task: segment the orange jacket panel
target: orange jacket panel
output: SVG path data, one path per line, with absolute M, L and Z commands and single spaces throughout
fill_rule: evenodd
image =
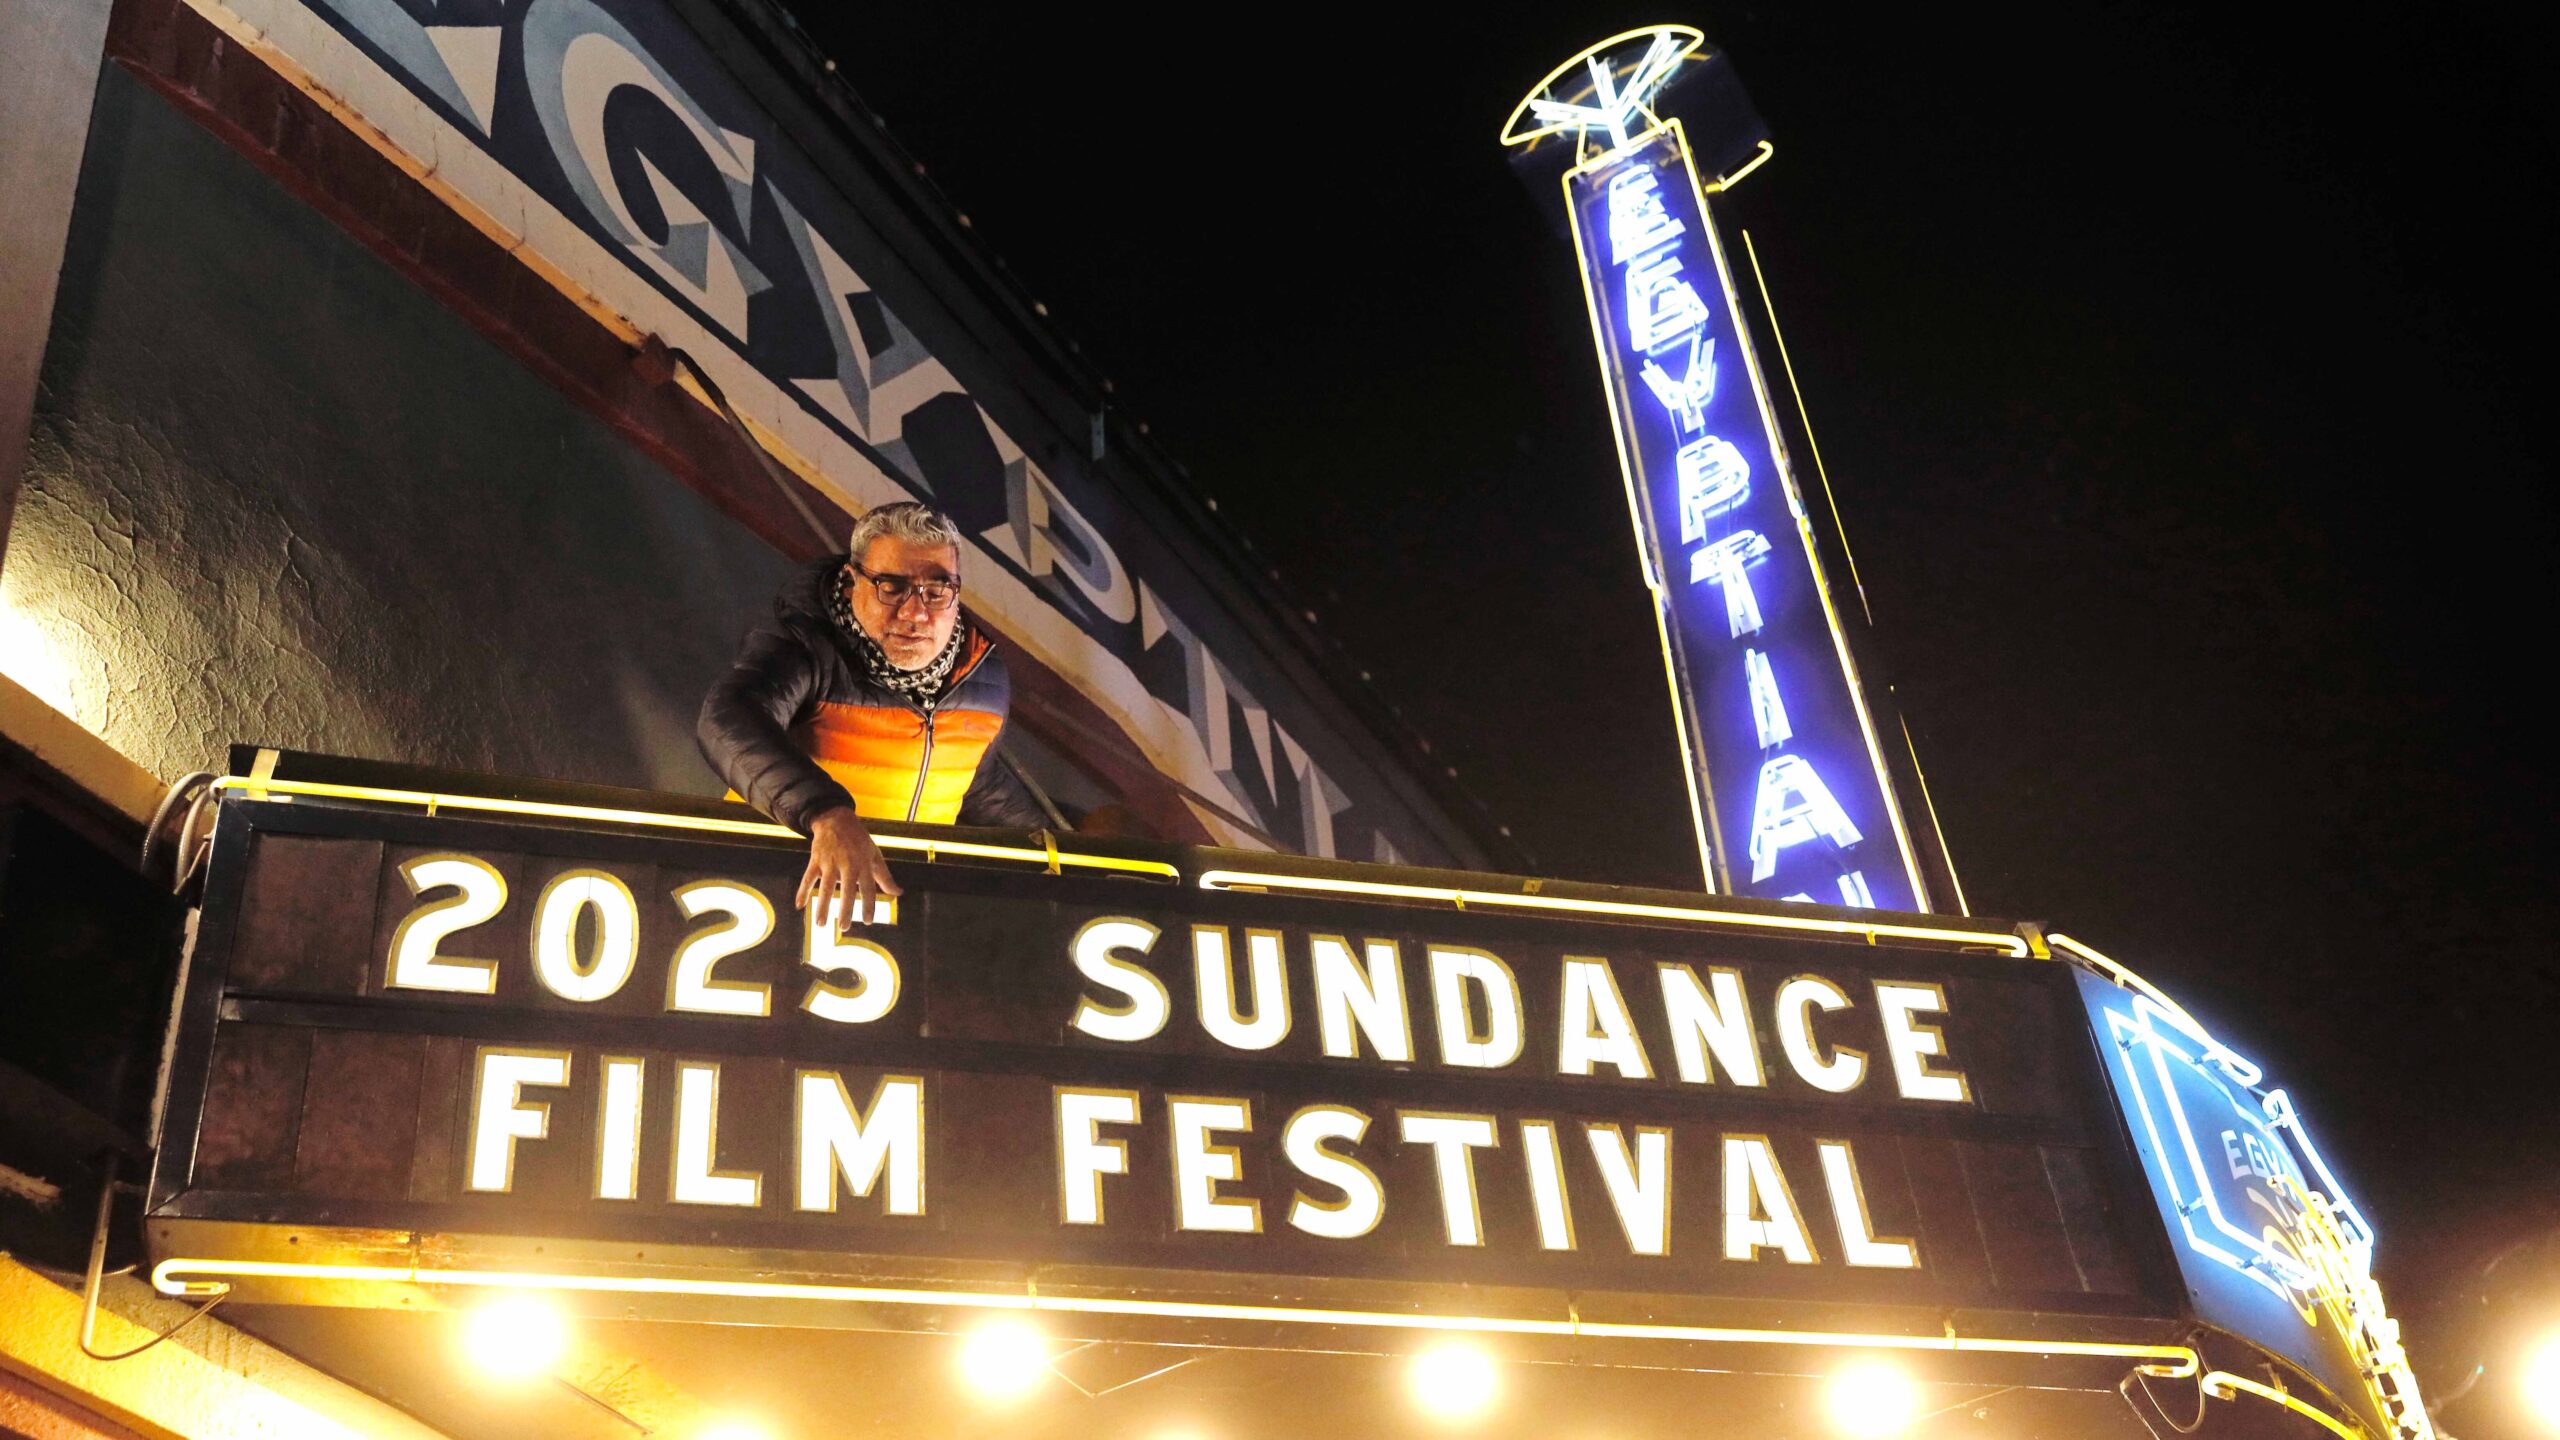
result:
M 981 761 L 1003 725 L 1003 716 L 960 708 L 929 715 L 910 708 L 820 702 L 812 719 L 792 730 L 793 737 L 814 760 L 852 796 L 857 813 L 865 818 L 948 823 L 955 821 Z

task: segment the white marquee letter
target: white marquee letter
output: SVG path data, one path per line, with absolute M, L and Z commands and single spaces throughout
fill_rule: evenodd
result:
M 1911 1269 L 1919 1267 L 1915 1247 L 1908 1239 L 1876 1238 L 1849 1142 L 1827 1139 L 1816 1143 L 1847 1265 L 1872 1268 Z
M 602 1062 L 603 1082 L 599 1106 L 599 1131 L 596 1199 L 631 1200 L 636 1198 L 645 1064 L 637 1058 L 608 1057 Z
M 1606 959 L 1568 956 L 1563 959 L 1558 1060 L 1559 1074 L 1590 1075 L 1597 1064 L 1609 1064 L 1625 1078 L 1651 1078 L 1651 1065 L 1636 1032 L 1625 1000 Z
M 753 948 L 771 936 L 777 919 L 772 904 L 760 891 L 733 882 L 714 880 L 685 885 L 672 892 L 680 911 L 688 920 L 719 914 L 728 920 L 689 933 L 678 947 L 670 968 L 666 1007 L 669 1011 L 763 1017 L 771 1015 L 771 987 L 764 983 L 714 980 L 712 970 L 719 961 Z
M 1812 1029 L 1811 1010 L 1817 1006 L 1827 1012 L 1847 1008 L 1851 1003 L 1846 993 L 1830 980 L 1816 975 L 1799 975 L 1781 984 L 1774 1003 L 1776 1025 L 1782 1049 L 1795 1073 L 1808 1084 L 1830 1093 L 1844 1093 L 1856 1088 L 1865 1076 L 1865 1052 L 1841 1046 L 1826 1059 Z
M 1728 967 L 1710 967 L 1712 996 L 1688 964 L 1665 962 L 1658 966 L 1665 1011 L 1671 1026 L 1678 1073 L 1685 1083 L 1714 1084 L 1714 1065 L 1720 1065 L 1738 1086 L 1759 1087 L 1766 1083 L 1752 1022 L 1748 1013 L 1738 971 Z
M 1100 1124 L 1136 1124 L 1140 1117 L 1139 1098 L 1135 1091 L 1057 1087 L 1053 1091 L 1056 1114 L 1062 1222 L 1070 1224 L 1102 1225 L 1104 1216 L 1101 1176 L 1128 1173 L 1127 1141 L 1099 1137 Z
M 1286 1037 L 1292 1020 L 1283 959 L 1281 934 L 1274 930 L 1247 929 L 1246 954 L 1253 1013 L 1248 1017 L 1237 1008 L 1228 927 L 1195 925 L 1193 931 L 1197 1009 L 1202 1028 L 1223 1044 L 1242 1050 L 1263 1050 L 1275 1046 Z
M 1398 948 L 1393 941 L 1364 940 L 1365 965 L 1353 956 L 1347 940 L 1319 934 L 1310 941 L 1313 990 L 1323 1054 L 1337 1058 L 1358 1058 L 1361 1036 L 1380 1060 L 1405 1064 L 1414 1058 L 1411 1028 Z
M 1472 1160 L 1472 1149 L 1499 1147 L 1498 1131 L 1492 1116 L 1403 1111 L 1398 1113 L 1402 1140 L 1432 1146 L 1442 1206 L 1447 1243 L 1454 1246 L 1482 1246 L 1484 1239 Z
M 1625 1133 L 1614 1124 L 1585 1124 L 1585 1131 L 1607 1192 L 1631 1251 L 1640 1255 L 1667 1255 L 1672 1191 L 1670 1131 L 1661 1127 L 1638 1126 L 1632 1153 Z
M 638 917 L 635 898 L 621 879 L 600 870 L 583 869 L 564 872 L 544 887 L 535 906 L 532 949 L 535 973 L 545 988 L 564 999 L 587 1004 L 615 995 L 630 978 L 636 962 Z M 582 965 L 577 954 L 576 929 L 580 913 L 591 910 L 595 917 L 595 947 L 591 963 Z
M 1384 1191 L 1374 1172 L 1353 1156 L 1324 1148 L 1327 1141 L 1358 1144 L 1371 1121 L 1367 1115 L 1345 1107 L 1318 1105 L 1299 1110 L 1284 1126 L 1283 1151 L 1291 1163 L 1308 1178 L 1340 1190 L 1344 1198 L 1329 1205 L 1309 1199 L 1302 1189 L 1294 1194 L 1288 1222 L 1301 1232 L 1327 1239 L 1353 1239 L 1371 1232 L 1381 1220 L 1384 1208 Z
M 1516 979 L 1505 963 L 1487 952 L 1460 947 L 1429 946 L 1426 953 L 1433 986 L 1435 1015 L 1441 1058 L 1445 1064 L 1478 1068 L 1499 1068 L 1510 1064 L 1520 1056 L 1524 1041 L 1522 1008 Z M 1471 984 L 1484 992 L 1488 1021 L 1482 1034 L 1477 1033 L 1467 992 Z
M 1723 1136 L 1725 1259 L 1753 1262 L 1762 1249 L 1778 1249 L 1790 1264 L 1817 1264 L 1818 1258 L 1768 1138 L 1756 1135 Z
M 761 1172 L 751 1171 L 724 1172 L 717 1169 L 719 1066 L 713 1063 L 679 1062 L 677 1066 L 677 1110 L 674 1140 L 675 1159 L 672 1198 L 676 1203 L 752 1207 L 761 1203 Z
M 493 994 L 497 985 L 495 960 L 437 956 L 438 943 L 455 932 L 486 922 L 501 911 L 508 893 L 503 877 L 485 861 L 464 854 L 416 856 L 397 867 L 412 894 L 449 886 L 457 890 L 455 897 L 419 906 L 399 922 L 391 942 L 387 987 L 467 994 Z
M 797 1074 L 797 1209 L 833 1213 L 837 1204 L 839 1174 L 855 1197 L 870 1197 L 885 1174 L 888 1184 L 884 1210 L 892 1216 L 924 1214 L 924 1092 L 921 1077 L 892 1075 L 879 1080 L 867 1109 L 856 1112 L 840 1076 L 832 1071 L 804 1070 Z
M 1170 1018 L 1170 998 L 1162 982 L 1146 969 L 1116 956 L 1124 950 L 1146 955 L 1160 933 L 1157 927 L 1142 920 L 1107 916 L 1084 924 L 1069 944 L 1073 966 L 1089 981 L 1123 997 L 1117 1006 L 1098 1004 L 1088 996 L 1080 996 L 1071 1024 L 1078 1030 L 1102 1040 L 1126 1043 L 1146 1040 L 1160 1033 Z
M 1522 1147 L 1529 1180 L 1533 1215 L 1539 1232 L 1541 1248 L 1552 1251 L 1573 1251 L 1576 1244 L 1561 1153 L 1553 1122 L 1542 1120 L 1523 1120 L 1520 1125 Z
M 1914 1016 L 1919 1012 L 1945 1012 L 1944 990 L 1933 984 L 1879 980 L 1874 987 L 1888 1054 L 1900 1094 L 1906 1098 L 1954 1103 L 1970 1101 L 1969 1082 L 1961 1070 L 1937 1071 L 1930 1066 L 1931 1057 L 1945 1057 L 1944 1039 L 1937 1026 L 1919 1023 Z
M 1167 1123 L 1171 1136 L 1177 1228 L 1183 1230 L 1241 1233 L 1261 1233 L 1259 1201 L 1221 1196 L 1219 1185 L 1242 1179 L 1240 1156 L 1235 1147 L 1210 1143 L 1211 1132 L 1250 1132 L 1252 1123 L 1248 1100 L 1217 1097 L 1167 1096 Z
M 472 1106 L 471 1191 L 501 1193 L 511 1191 L 516 1140 L 548 1137 L 550 1102 L 524 1102 L 520 1093 L 525 1086 L 566 1087 L 570 1077 L 570 1056 L 564 1052 L 528 1051 L 483 1048 L 478 1052 Z
M 851 974 L 857 982 L 848 988 L 825 979 L 813 980 L 800 1008 L 828 1021 L 847 1024 L 869 1023 L 885 1017 L 894 1008 L 900 991 L 900 971 L 896 960 L 882 945 L 867 939 L 843 935 L 820 914 L 822 908 L 814 899 L 806 908 L 804 919 L 804 965 L 825 975 Z

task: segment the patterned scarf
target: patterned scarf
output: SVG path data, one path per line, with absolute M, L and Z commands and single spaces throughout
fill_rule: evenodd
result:
M 848 565 L 840 571 L 838 580 L 828 591 L 829 615 L 849 644 L 871 683 L 928 707 L 938 700 L 956 665 L 969 627 L 965 619 L 955 625 L 949 642 L 934 658 L 915 670 L 902 670 L 895 665 L 880 645 L 863 629 L 850 604 L 850 592 L 856 578 Z

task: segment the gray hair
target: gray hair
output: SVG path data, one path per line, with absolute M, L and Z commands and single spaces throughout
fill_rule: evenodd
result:
M 874 507 L 859 519 L 850 533 L 848 554 L 859 563 L 871 543 L 885 536 L 926 547 L 948 546 L 958 550 L 962 538 L 958 525 L 947 515 L 926 504 L 915 502 L 897 502 Z

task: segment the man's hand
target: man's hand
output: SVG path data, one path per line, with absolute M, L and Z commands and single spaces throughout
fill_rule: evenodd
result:
M 840 934 L 869 919 L 875 896 L 895 897 L 901 893 L 880 850 L 852 808 L 840 806 L 823 813 L 811 822 L 811 857 L 794 904 L 811 911 L 819 920 L 833 924 Z

